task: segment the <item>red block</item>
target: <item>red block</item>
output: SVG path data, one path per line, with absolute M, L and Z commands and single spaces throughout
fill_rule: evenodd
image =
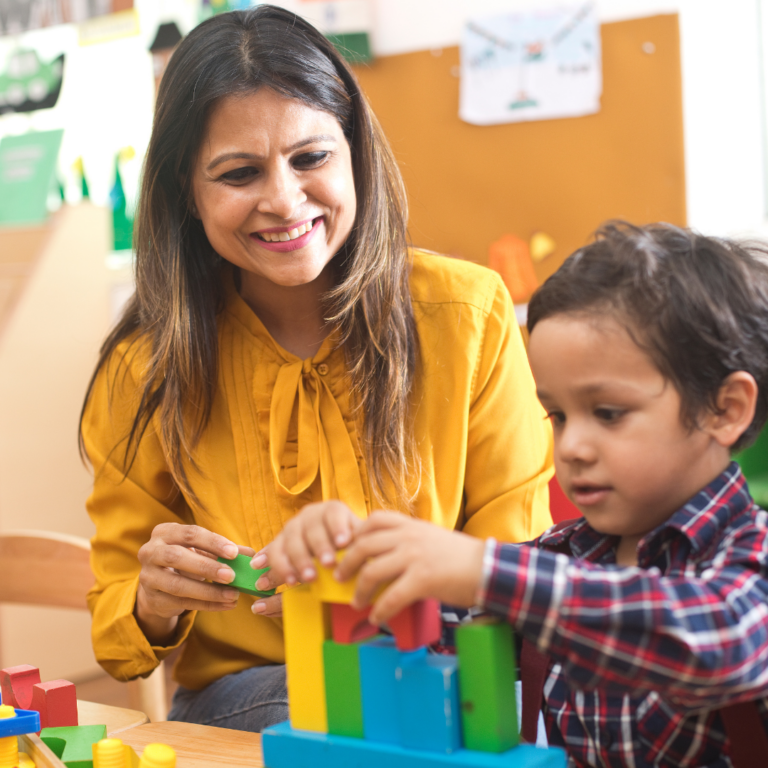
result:
M 78 726 L 78 718 L 75 684 L 65 680 L 55 680 L 34 685 L 33 689 L 31 709 L 40 712 L 41 728 L 71 726 Z
M 336 643 L 347 644 L 360 641 L 376 635 L 379 631 L 378 627 L 369 623 L 368 619 L 371 609 L 371 605 L 359 612 L 350 605 L 340 604 L 331 604 L 332 637 Z
M 397 648 L 402 651 L 411 651 L 423 646 L 438 642 L 441 636 L 441 619 L 439 602 L 433 599 L 426 599 L 413 604 L 389 620 L 389 626 L 394 636 Z
M 0 670 L 0 690 L 2 694 L 2 704 L 13 706 L 18 709 L 30 710 L 33 694 L 33 687 L 41 681 L 39 669 L 29 665 L 21 665 Z

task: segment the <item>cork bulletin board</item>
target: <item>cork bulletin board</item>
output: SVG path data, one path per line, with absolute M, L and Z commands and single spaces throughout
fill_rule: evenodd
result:
M 535 231 L 547 232 L 557 243 L 557 251 L 534 267 L 540 281 L 553 272 L 571 252 L 585 243 L 602 221 L 618 217 L 636 223 L 665 221 L 684 226 L 686 220 L 681 76 L 678 15 L 662 15 L 602 25 L 603 95 L 599 114 L 583 117 L 481 127 L 462 122 L 458 116 L 459 82 L 459 51 L 457 47 L 380 58 L 355 69 L 393 147 L 404 176 L 410 200 L 410 231 L 413 244 L 485 264 L 490 244 L 509 232 L 527 240 Z

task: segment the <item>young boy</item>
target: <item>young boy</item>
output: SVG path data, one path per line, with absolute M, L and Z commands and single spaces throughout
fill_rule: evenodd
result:
M 738 246 L 665 225 L 641 228 L 620 224 L 603 227 L 595 242 L 575 253 L 539 290 L 528 307 L 529 355 L 539 396 L 554 429 L 556 472 L 561 485 L 584 518 L 549 530 L 529 546 L 484 542 L 394 513 L 376 513 L 362 524 L 338 501 L 305 508 L 268 551 L 275 579 L 292 583 L 314 579 L 313 556 L 330 565 L 336 548 L 349 547 L 336 572 L 342 581 L 358 573 L 357 607 L 365 606 L 378 586 L 391 582 L 375 603 L 370 620 L 381 624 L 409 602 L 429 596 L 457 606 L 479 605 L 511 622 L 516 631 L 549 658 L 543 705 L 550 743 L 566 748 L 573 766 L 730 766 L 737 741 L 719 708 L 758 699 L 743 711 L 765 730 L 768 718 L 768 517 L 752 500 L 733 454 L 755 438 L 768 416 L 768 267 L 758 256 Z

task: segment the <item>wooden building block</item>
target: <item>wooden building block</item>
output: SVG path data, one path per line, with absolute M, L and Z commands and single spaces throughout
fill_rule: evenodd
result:
M 300 585 L 283 592 L 283 615 L 287 684 L 291 722 L 294 728 L 312 731 L 327 732 L 327 717 L 323 660 L 323 643 L 331 634 L 329 606 L 320 601 L 308 585 Z
M 358 652 L 360 669 L 361 691 L 364 737 L 369 741 L 392 744 L 401 744 L 398 710 L 398 700 L 396 672 L 403 657 L 426 657 L 426 649 L 422 648 L 407 654 L 399 652 L 392 637 L 382 637 L 360 644 Z
M 34 685 L 42 682 L 38 668 L 28 665 L 20 665 L 0 670 L 0 691 L 2 695 L 2 703 L 23 710 L 29 710 L 31 705 Z
M 342 583 L 336 580 L 333 575 L 336 566 L 326 567 L 321 565 L 319 561 L 315 561 L 317 577 L 310 585 L 313 595 L 319 600 L 325 603 L 332 603 L 349 605 L 352 601 L 356 587 L 356 578 Z M 339 560 L 344 551 L 340 551 L 337 555 Z
M 433 644 L 440 640 L 442 626 L 439 602 L 430 598 L 413 604 L 404 609 L 387 622 L 395 638 L 398 649 L 402 651 L 411 651 L 422 646 Z
M 255 584 L 262 574 L 268 571 L 269 567 L 258 569 L 251 568 L 250 563 L 252 559 L 249 555 L 238 554 L 235 558 L 230 560 L 222 557 L 217 558 L 217 562 L 228 565 L 235 572 L 235 578 L 233 582 L 228 585 L 243 593 L 259 597 L 266 597 L 274 595 L 276 590 L 274 589 L 263 591 L 256 589 Z
M 402 746 L 414 749 L 450 753 L 460 749 L 461 742 L 457 663 L 456 657 L 451 655 L 427 655 L 420 657 L 402 657 L 396 671 L 399 721 Z
M 371 610 L 371 605 L 359 612 L 350 605 L 333 603 L 331 607 L 331 615 L 333 639 L 336 643 L 356 643 L 379 634 L 379 628 L 367 621 Z
M 93 768 L 93 744 L 106 738 L 106 725 L 91 725 L 87 726 L 78 726 L 58 727 L 43 729 L 39 737 L 68 768 Z
M 459 682 L 464 746 L 468 749 L 496 752 L 507 751 L 519 742 L 515 689 L 516 675 L 515 647 L 511 628 L 508 624 L 478 621 L 458 627 L 456 631 L 456 641 L 459 664 Z
M 270 768 L 376 768 L 566 768 L 567 758 L 565 751 L 558 748 L 541 749 L 527 743 L 500 754 L 462 749 L 451 753 L 431 752 L 329 734 L 309 733 L 292 729 L 287 721 L 264 730 L 262 734 L 262 750 L 264 765 Z
M 33 686 L 31 709 L 40 712 L 41 728 L 72 726 L 78 725 L 78 717 L 76 691 L 75 684 L 65 680 L 56 680 L 43 683 L 39 683 Z
M 357 738 L 364 738 L 360 676 L 360 669 L 357 643 L 339 644 L 332 640 L 326 640 L 323 645 L 323 654 L 327 711 L 328 733 Z

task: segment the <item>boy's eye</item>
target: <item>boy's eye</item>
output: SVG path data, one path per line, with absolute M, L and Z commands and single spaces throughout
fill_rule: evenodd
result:
M 259 172 L 253 167 L 247 166 L 223 173 L 220 179 L 232 184 L 241 184 L 249 181 L 255 177 Z
M 547 418 L 552 422 L 553 426 L 560 426 L 565 423 L 566 418 L 564 413 L 559 411 L 547 411 Z
M 602 407 L 595 409 L 594 413 L 595 417 L 606 423 L 615 423 L 624 413 L 623 409 Z
M 329 151 L 318 151 L 314 152 L 303 153 L 295 157 L 292 162 L 295 168 L 302 170 L 312 169 L 321 165 L 329 155 Z

